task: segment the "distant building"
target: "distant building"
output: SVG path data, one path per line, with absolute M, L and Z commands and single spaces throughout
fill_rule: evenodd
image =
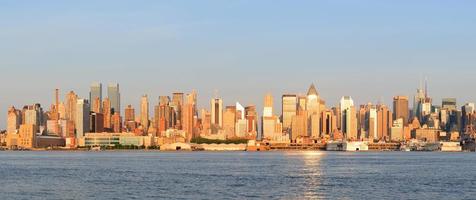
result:
M 320 106 L 320 98 L 316 88 L 315 87 L 312 83 L 308 90 L 307 94 L 306 103 L 307 118 L 308 122 L 307 126 L 307 136 L 311 136 L 312 138 L 316 138 L 320 137 L 320 113 L 321 115 Z
M 79 99 L 77 100 L 76 109 L 76 121 L 75 125 L 76 129 L 76 138 L 79 138 L 84 136 L 84 134 L 90 131 L 89 128 L 90 128 L 89 123 L 90 106 L 88 100 L 84 99 Z
M 378 106 L 377 117 L 377 135 L 378 136 L 373 139 L 382 140 L 386 140 L 390 138 L 390 128 L 393 122 L 393 115 L 386 105 L 380 105 Z
M 223 100 L 219 98 L 215 98 L 211 100 L 211 124 L 216 126 L 221 127 L 223 126 Z
M 91 113 L 90 118 L 90 123 L 89 121 L 90 127 L 90 132 L 104 132 L 104 115 L 101 113 Z
M 21 111 L 12 106 L 8 109 L 7 118 L 7 133 L 11 133 L 16 132 L 19 128 L 21 124 L 22 120 L 21 118 L 22 116 Z
M 141 116 L 140 114 L 141 120 L 141 124 L 143 128 L 145 134 L 146 132 L 147 134 L 149 127 L 149 104 L 148 97 L 147 95 L 143 95 L 141 99 Z
M 102 108 L 101 101 L 102 103 L 102 84 L 98 82 L 95 82 L 91 84 L 90 89 L 89 98 L 89 102 L 91 102 L 91 111 L 98 113 L 99 113 Z
M 404 119 L 403 120 L 403 124 L 406 125 L 408 124 L 409 120 L 409 114 L 408 97 L 404 96 L 395 96 L 393 99 L 393 104 L 394 114 L 393 118 L 396 120 L 400 118 Z
M 103 110 L 104 124 L 104 128 L 109 130 L 110 129 L 112 128 L 111 120 L 112 116 L 112 112 L 111 103 L 110 99 L 108 97 L 104 99 L 102 105 L 103 103 Z
M 114 112 L 120 113 L 121 108 L 120 99 L 120 95 L 119 84 L 115 83 L 117 84 L 109 84 L 108 87 L 108 96 L 110 103 L 110 107 L 111 113 L 116 113 Z
M 228 138 L 236 137 L 235 131 L 236 117 L 236 107 L 234 106 L 227 106 L 223 115 L 223 129 Z
M 282 116 L 283 126 L 283 130 L 287 131 L 291 129 L 292 122 L 293 118 L 297 113 L 297 106 L 298 100 L 296 95 L 290 94 L 286 94 L 282 96 Z

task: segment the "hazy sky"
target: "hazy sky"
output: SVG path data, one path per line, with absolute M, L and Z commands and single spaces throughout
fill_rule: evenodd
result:
M 0 4 L 0 130 L 5 128 L 7 106 L 13 105 L 17 107 L 38 102 L 48 109 L 52 101 L 54 88 L 60 88 L 62 100 L 67 91 L 72 90 L 87 99 L 90 82 L 120 82 L 122 97 L 122 107 L 131 103 L 137 108 L 142 94 L 149 94 L 152 105 L 156 104 L 158 95 L 167 95 L 175 91 L 189 92 L 193 89 L 198 90 L 200 107 L 207 106 L 216 89 L 227 105 L 239 101 L 245 104 L 257 104 L 260 112 L 264 94 L 271 91 L 275 97 L 275 107 L 280 115 L 280 94 L 285 93 L 305 93 L 311 83 L 315 83 L 319 92 L 329 105 L 335 105 L 342 95 L 351 95 L 357 103 L 376 102 L 381 99 L 389 105 L 393 95 L 413 95 L 422 77 L 429 77 L 430 93 L 439 104 L 441 97 L 457 97 L 459 105 L 468 101 L 475 101 L 476 53 L 476 1 L 420 1 L 408 0 L 390 1 L 376 0 L 282 1 L 276 0 L 224 1 L 220 0 L 210 1 L 121 1 L 117 0 L 85 1 L 42 1 L 2 0 Z

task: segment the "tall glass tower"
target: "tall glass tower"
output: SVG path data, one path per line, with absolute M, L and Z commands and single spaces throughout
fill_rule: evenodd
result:
M 120 108 L 121 110 L 120 103 L 120 99 L 119 84 L 115 83 L 108 85 L 108 97 L 111 103 L 111 108 L 114 112 L 115 113 L 120 113 Z
M 97 82 L 95 82 L 91 84 L 90 88 L 89 99 L 91 111 L 93 111 L 93 107 L 94 109 L 97 105 L 95 105 L 96 101 L 95 103 L 96 98 L 99 98 L 99 106 L 100 110 L 102 106 L 101 104 L 102 100 L 102 84 Z

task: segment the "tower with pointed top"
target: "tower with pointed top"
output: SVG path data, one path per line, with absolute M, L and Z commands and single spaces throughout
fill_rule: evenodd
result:
M 320 137 L 320 98 L 316 88 L 314 84 L 311 84 L 311 85 L 308 90 L 306 98 L 306 108 L 308 121 L 307 125 L 308 135 L 309 136 L 316 138 Z

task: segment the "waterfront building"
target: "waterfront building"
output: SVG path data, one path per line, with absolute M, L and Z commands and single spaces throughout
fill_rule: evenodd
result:
M 91 111 L 98 113 L 99 113 L 101 109 L 102 95 L 102 84 L 98 82 L 95 82 L 91 84 L 90 89 L 89 98 L 89 102 L 91 102 Z
M 120 99 L 120 93 L 119 84 L 115 83 L 110 83 L 108 86 L 108 98 L 110 102 L 110 110 L 111 114 L 118 113 L 120 113 L 121 108 Z
M 20 127 L 19 131 L 17 144 L 19 148 L 28 149 L 35 148 L 36 138 L 36 132 L 37 128 L 36 125 L 32 124 L 22 124 Z
M 296 115 L 293 116 L 291 126 L 291 139 L 294 143 L 298 137 L 307 137 L 307 122 L 308 124 L 307 115 L 307 111 L 303 110 L 299 110 Z
M 439 137 L 441 130 L 432 128 L 424 127 L 423 128 L 417 129 L 415 131 L 416 139 L 422 141 L 431 142 L 435 142 L 439 141 L 438 137 Z

